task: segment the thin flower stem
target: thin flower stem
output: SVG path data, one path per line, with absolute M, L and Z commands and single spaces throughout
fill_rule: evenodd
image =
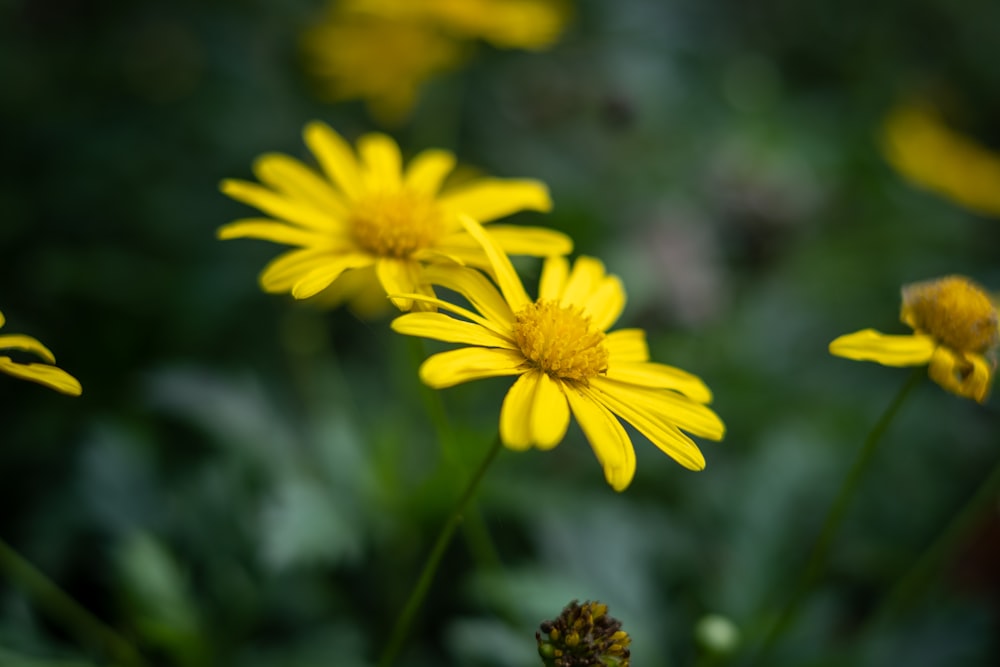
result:
M 980 485 L 975 493 L 913 565 L 891 590 L 866 626 L 865 635 L 870 633 L 883 625 L 906 606 L 914 601 L 940 568 L 941 562 L 969 537 L 972 531 L 1000 492 L 1000 464 L 998 464 Z
M 49 578 L 2 539 L 0 539 L 0 568 L 11 580 L 19 585 L 42 607 L 58 620 L 84 644 L 99 649 L 112 659 L 114 664 L 136 667 L 144 667 L 147 663 L 133 646 L 113 629 L 101 621 L 61 589 Z
M 399 652 L 412 624 L 413 620 L 420 608 L 427 593 L 446 550 L 457 528 L 462 521 L 464 513 L 487 470 L 502 448 L 502 442 L 498 436 L 466 487 L 451 514 L 438 535 L 430 554 L 408 599 L 394 626 L 389 639 L 378 663 L 378 667 L 389 667 L 394 661 Z
M 798 612 L 801 605 L 825 566 L 831 545 L 863 476 L 869 467 L 883 435 L 910 393 L 921 381 L 925 372 L 923 367 L 915 368 L 868 435 L 858 455 L 843 482 L 836 498 L 827 514 L 806 566 L 799 577 L 796 587 L 777 620 L 765 638 L 754 664 L 763 664 L 777 641 L 786 631 Z

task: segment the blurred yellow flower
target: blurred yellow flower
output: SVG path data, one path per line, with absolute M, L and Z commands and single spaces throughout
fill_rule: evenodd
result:
M 936 111 L 925 105 L 910 105 L 897 108 L 888 115 L 883 128 L 882 139 L 883 151 L 892 166 L 915 185 L 936 193 L 968 209 L 981 214 L 1000 215 L 1000 155 L 981 146 L 971 139 L 949 128 Z
M 324 123 L 312 122 L 304 129 L 304 139 L 322 168 L 322 174 L 286 154 L 265 154 L 256 161 L 253 169 L 262 184 L 226 179 L 220 187 L 224 193 L 272 217 L 241 219 L 219 228 L 219 239 L 258 238 L 296 247 L 269 263 L 259 278 L 264 291 L 275 293 L 289 292 L 297 299 L 309 298 L 330 288 L 343 300 L 379 284 L 383 294 L 415 293 L 434 297 L 433 288 L 421 274 L 423 265 L 444 265 L 445 271 L 459 269 L 463 265 L 486 268 L 490 264 L 480 245 L 459 223 L 459 215 L 466 215 L 486 223 L 522 210 L 550 211 L 551 203 L 545 184 L 535 180 L 476 178 L 442 190 L 443 179 L 454 169 L 455 156 L 443 150 L 425 150 L 412 159 L 404 171 L 398 145 L 388 136 L 374 132 L 360 137 L 356 154 L 344 139 Z M 489 235 L 508 253 L 538 256 L 561 255 L 571 251 L 573 242 L 562 233 L 542 228 L 491 224 Z M 392 299 L 401 310 L 409 310 L 414 303 L 408 296 Z
M 462 223 L 487 252 L 500 292 L 480 272 L 427 270 L 429 281 L 463 295 L 478 312 L 413 294 L 459 316 L 462 320 L 439 312 L 410 313 L 394 319 L 392 328 L 401 333 L 470 346 L 429 356 L 420 369 L 421 381 L 434 388 L 445 388 L 476 379 L 501 376 L 518 376 L 502 403 L 499 430 L 504 445 L 515 450 L 554 448 L 564 437 L 571 415 L 575 416 L 605 472 L 606 481 L 617 491 L 624 490 L 634 477 L 636 462 L 631 440 L 618 418 L 625 420 L 683 466 L 697 471 L 706 465 L 698 446 L 680 430 L 717 441 L 724 436 L 724 424 L 707 405 L 713 396 L 705 384 L 695 376 L 671 366 L 650 362 L 644 331 L 636 328 L 607 332 L 625 306 L 625 293 L 618 277 L 607 275 L 600 260 L 581 256 L 571 268 L 565 257 L 549 257 L 543 266 L 538 299 L 531 301 L 502 248 L 474 220 L 463 216 Z
M 77 396 L 82 393 L 82 387 L 77 379 L 55 366 L 55 358 L 51 351 L 35 338 L 25 335 L 9 334 L 0 336 L 0 351 L 19 350 L 37 355 L 47 363 L 23 363 L 15 361 L 9 356 L 0 356 L 0 371 L 12 376 L 32 381 L 46 386 L 62 393 Z M 5 324 L 5 318 L 0 312 L 0 329 Z
M 457 68 L 465 58 L 467 48 L 429 26 L 410 21 L 389 19 L 365 14 L 334 12 L 327 20 L 310 28 L 302 35 L 302 47 L 306 57 L 306 68 L 321 86 L 323 93 L 333 101 L 364 99 L 373 117 L 383 125 L 396 125 L 405 119 L 415 104 L 420 87 L 431 77 Z
M 901 320 L 915 331 L 912 335 L 887 335 L 868 329 L 839 337 L 830 344 L 830 353 L 853 360 L 874 361 L 887 366 L 916 366 L 929 364 L 929 376 L 943 388 L 960 396 L 984 402 L 989 392 L 996 364 L 994 355 L 1000 336 L 996 306 L 984 290 L 965 277 L 950 276 L 911 284 L 902 289 Z

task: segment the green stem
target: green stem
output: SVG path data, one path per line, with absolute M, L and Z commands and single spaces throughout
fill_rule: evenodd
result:
M 407 601 L 394 626 L 389 639 L 378 663 L 378 667 L 388 667 L 392 664 L 399 652 L 415 617 L 425 598 L 445 552 L 479 484 L 490 465 L 502 448 L 501 440 L 498 435 L 485 457 L 469 482 L 448 519 L 440 531 L 421 573 Z
M 785 633 L 825 565 L 831 545 L 863 476 L 869 467 L 882 437 L 907 397 L 923 378 L 924 370 L 916 367 L 868 435 L 858 455 L 843 482 L 836 498 L 828 512 L 819 535 L 813 547 L 808 563 L 799 578 L 793 593 L 765 639 L 754 663 L 763 663 L 779 638 Z
M 55 618 L 62 622 L 82 643 L 99 649 L 118 664 L 136 667 L 144 667 L 147 663 L 130 643 L 63 591 L 42 572 L 0 538 L 0 569 L 32 597 Z

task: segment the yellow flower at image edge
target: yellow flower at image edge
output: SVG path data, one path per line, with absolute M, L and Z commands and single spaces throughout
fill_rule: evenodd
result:
M 338 299 L 349 299 L 375 283 L 387 294 L 417 294 L 434 297 L 433 287 L 422 277 L 422 267 L 439 264 L 459 271 L 463 265 L 484 268 L 489 265 L 484 251 L 458 220 L 464 214 L 486 223 L 522 210 L 549 211 L 552 205 L 545 184 L 532 180 L 477 178 L 450 189 L 441 189 L 445 178 L 454 169 L 455 156 L 443 150 L 427 150 L 414 157 L 404 171 L 399 148 L 391 138 L 378 132 L 361 136 L 357 156 L 348 143 L 326 125 L 315 121 L 305 127 L 304 139 L 322 168 L 322 174 L 284 154 L 264 154 L 253 167 L 262 184 L 238 180 L 224 180 L 222 190 L 226 195 L 257 208 L 272 217 L 237 220 L 218 229 L 219 239 L 257 238 L 296 247 L 272 261 L 259 277 L 263 290 L 274 293 L 290 292 L 297 299 L 306 299 L 329 289 L 336 291 L 349 284 L 352 293 L 338 295 Z M 490 235 L 507 253 L 540 256 L 566 254 L 573 244 L 567 235 L 543 228 L 490 224 Z M 392 302 L 403 311 L 414 305 L 411 297 L 395 297 Z M 356 272 L 363 272 L 361 279 L 340 280 Z
M 529 299 L 507 256 L 474 219 L 462 218 L 470 234 L 480 241 L 489 258 L 500 292 L 481 273 L 428 270 L 428 279 L 465 297 L 478 313 L 434 298 L 428 301 L 464 319 L 457 319 L 442 312 L 409 313 L 393 320 L 392 328 L 401 333 L 470 346 L 429 356 L 420 369 L 421 381 L 434 388 L 444 388 L 484 377 L 518 376 L 502 403 L 499 428 L 502 441 L 509 449 L 552 448 L 563 439 L 572 413 L 594 450 L 609 484 L 620 492 L 630 484 L 637 464 L 631 440 L 618 418 L 625 420 L 683 466 L 697 471 L 706 465 L 700 450 L 683 431 L 717 441 L 724 436 L 724 424 L 708 406 L 712 393 L 699 378 L 679 369 L 650 361 L 644 331 L 635 328 L 606 332 L 624 309 L 625 294 L 618 277 L 606 275 L 602 263 L 593 258 L 580 257 L 571 268 L 565 257 L 549 257 L 543 264 L 538 300 Z
M 901 320 L 914 330 L 913 335 L 888 335 L 869 329 L 839 337 L 830 344 L 830 353 L 854 360 L 873 361 L 889 366 L 916 366 L 928 364 L 930 377 L 948 392 L 983 403 L 988 395 L 996 365 L 994 354 L 1000 339 L 997 308 L 985 291 L 967 278 L 958 275 L 910 284 L 902 289 Z
M 18 350 L 35 354 L 48 363 L 20 363 L 5 355 L 0 356 L 0 371 L 9 375 L 41 384 L 65 394 L 77 396 L 82 393 L 81 384 L 72 376 L 55 366 L 55 358 L 49 349 L 36 339 L 29 336 L 17 334 L 0 335 L 0 352 L 8 350 Z M 5 324 L 5 318 L 0 312 L 0 329 Z

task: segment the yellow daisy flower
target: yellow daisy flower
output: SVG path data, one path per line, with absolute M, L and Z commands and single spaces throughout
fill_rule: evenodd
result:
M 853 360 L 874 361 L 887 366 L 916 366 L 928 364 L 930 378 L 950 392 L 981 403 L 985 401 L 990 389 L 996 364 L 994 354 L 1000 339 L 997 308 L 985 291 L 966 277 L 950 276 L 911 284 L 902 289 L 901 320 L 915 331 L 912 335 L 886 335 L 871 329 L 867 329 L 839 337 L 830 344 L 830 353 Z
M 452 188 L 442 189 L 442 182 L 455 166 L 455 156 L 443 150 L 426 150 L 415 157 L 404 170 L 398 145 L 388 136 L 374 132 L 359 138 L 357 156 L 344 139 L 322 122 L 307 124 L 303 137 L 322 168 L 322 174 L 283 154 L 267 154 L 258 159 L 253 168 L 262 185 L 240 180 L 225 180 L 221 187 L 226 195 L 259 209 L 272 217 L 241 219 L 220 228 L 217 235 L 222 239 L 245 237 L 263 239 L 296 247 L 272 261 L 259 276 L 263 290 L 274 293 L 290 292 L 297 299 L 309 298 L 331 288 L 347 298 L 338 281 L 358 271 L 350 287 L 360 291 L 376 282 L 388 294 L 415 293 L 433 297 L 433 289 L 420 273 L 423 266 L 443 264 L 453 268 L 489 266 L 485 252 L 459 222 L 459 215 L 467 215 L 486 223 L 522 210 L 548 211 L 552 206 L 546 186 L 540 181 L 486 178 L 468 180 Z M 563 233 L 541 228 L 491 224 L 489 235 L 508 253 L 538 256 L 565 254 L 572 249 L 572 241 Z M 395 297 L 392 302 L 402 310 L 409 310 L 414 302 L 408 297 Z
M 1000 215 L 1000 154 L 985 148 L 972 139 L 948 127 L 943 121 L 938 112 L 928 106 L 915 104 L 899 107 L 888 115 L 882 133 L 883 152 L 894 168 L 915 185 L 936 193 L 963 207 L 975 212 L 990 215 Z
M 35 338 L 25 335 L 9 334 L 0 336 L 0 350 L 19 350 L 32 353 L 42 358 L 46 363 L 22 363 L 15 361 L 9 356 L 0 356 L 0 371 L 12 376 L 32 381 L 46 386 L 62 393 L 77 396 L 82 393 L 82 388 L 78 380 L 55 366 L 55 358 L 51 351 Z M 0 328 L 5 324 L 5 318 L 0 312 Z
M 537 300 L 530 299 L 502 248 L 473 220 L 464 216 L 461 222 L 487 253 L 500 292 L 480 272 L 428 270 L 428 279 L 465 297 L 478 313 L 434 298 L 426 300 L 464 319 L 457 319 L 441 312 L 410 313 L 393 320 L 394 331 L 470 346 L 430 356 L 420 367 L 421 381 L 434 388 L 445 388 L 471 380 L 500 376 L 517 376 L 501 406 L 499 432 L 504 445 L 515 450 L 552 448 L 562 440 L 573 414 L 604 469 L 607 481 L 617 491 L 625 490 L 634 476 L 636 462 L 631 440 L 619 419 L 625 420 L 686 468 L 698 470 L 706 466 L 701 451 L 682 430 L 717 441 L 724 436 L 724 424 L 708 406 L 713 395 L 699 378 L 674 367 L 650 362 L 644 331 L 635 328 L 607 332 L 623 310 L 626 297 L 619 278 L 607 274 L 600 260 L 581 256 L 571 268 L 565 257 L 549 257 L 544 263 Z

